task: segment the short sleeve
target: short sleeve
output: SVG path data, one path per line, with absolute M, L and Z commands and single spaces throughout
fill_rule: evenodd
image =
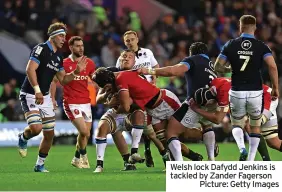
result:
M 128 90 L 128 77 L 125 77 L 127 76 L 123 73 L 121 73 L 117 76 L 116 80 L 116 84 L 118 91 L 119 92 L 123 90 Z
M 269 56 L 272 56 L 272 52 L 270 48 L 265 44 L 263 44 L 263 59 L 264 59 Z
M 218 57 L 221 59 L 224 59 L 226 62 L 228 59 L 228 49 L 230 42 L 229 40 L 228 42 L 226 42 L 224 46 L 222 48 L 220 53 Z
M 154 56 L 154 55 L 150 49 L 150 57 L 151 67 L 155 67 L 158 63 Z
M 224 107 L 229 106 L 229 90 L 227 89 L 223 86 L 219 89 L 217 89 L 217 98 L 218 104 L 220 107 Z
M 90 63 L 88 63 L 92 66 L 90 68 L 89 75 L 90 75 L 94 74 L 96 67 L 95 63 L 90 59 L 89 60 Z
M 193 59 L 192 61 L 191 57 L 187 57 L 185 58 L 180 62 L 179 63 L 179 64 L 183 64 L 187 66 L 189 71 L 190 70 L 193 68 L 194 64 Z
M 41 59 L 43 55 L 43 51 L 44 51 L 42 46 L 40 45 L 36 45 L 38 46 L 35 46 L 32 50 L 30 54 L 30 56 L 29 60 L 35 61 L 37 64 L 40 64 Z

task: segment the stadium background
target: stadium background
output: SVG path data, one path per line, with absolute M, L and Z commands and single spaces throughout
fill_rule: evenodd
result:
M 282 5 L 282 0 L 240 0 L 236 1 L 228 0 L 223 1 L 189 0 L 34 0 L 0 0 L 0 150 L 2 158 L 0 160 L 0 171 L 4 178 L 0 180 L 0 190 L 42 190 L 42 184 L 46 190 L 165 190 L 165 175 L 161 172 L 163 165 L 156 149 L 152 146 L 156 169 L 149 169 L 144 166 L 138 166 L 137 173 L 119 174 L 122 167 L 122 160 L 114 146 L 109 146 L 105 158 L 106 173 L 95 178 L 86 171 L 78 171 L 72 168 L 69 163 L 72 157 L 77 132 L 65 115 L 62 109 L 62 88 L 59 83 L 56 96 L 59 108 L 56 112 L 55 144 L 47 161 L 47 165 L 53 173 L 52 177 L 32 175 L 31 171 L 37 151 L 36 147 L 29 148 L 29 156 L 23 160 L 18 157 L 14 147 L 10 148 L 5 146 L 16 146 L 19 132 L 23 130 L 26 125 L 18 99 L 18 92 L 25 75 L 25 69 L 31 48 L 35 45 L 47 40 L 46 29 L 52 22 L 63 21 L 68 25 L 67 40 L 73 35 L 78 35 L 84 38 L 85 54 L 95 61 L 97 67 L 102 66 L 114 66 L 121 50 L 125 48 L 122 39 L 122 34 L 130 29 L 138 32 L 140 46 L 148 48 L 152 50 L 158 62 L 162 66 L 174 65 L 188 55 L 187 49 L 193 41 L 202 41 L 208 44 L 210 57 L 214 60 L 222 47 L 228 39 L 238 36 L 238 18 L 243 14 L 251 14 L 257 17 L 257 31 L 256 36 L 267 44 L 273 51 L 280 75 L 282 68 L 281 64 L 282 56 L 282 27 L 281 23 Z M 233 141 L 230 132 L 231 128 L 226 118 L 226 122 L 215 127 L 217 141 L 225 143 L 220 145 L 221 152 L 217 160 L 238 160 L 237 148 L 234 143 L 226 144 Z M 181 100 L 185 99 L 186 85 L 183 78 L 165 78 L 159 77 L 157 83 L 159 87 L 171 90 L 178 95 Z M 93 128 L 97 127 L 97 122 L 106 109 L 101 105 L 96 105 L 95 100 L 96 91 L 93 84 L 89 81 L 89 87 L 91 91 L 93 115 L 94 119 Z M 95 147 L 88 147 L 91 166 L 95 164 Z M 204 145 L 190 144 L 189 147 L 205 155 Z M 270 154 L 273 160 L 282 160 L 281 154 L 270 149 Z M 39 136 L 30 140 L 28 145 L 38 145 L 42 136 Z M 264 68 L 263 75 L 265 83 L 269 82 L 268 72 Z M 64 56 L 68 56 L 69 52 L 67 42 L 63 49 Z M 282 116 L 282 107 L 278 106 L 279 121 Z M 125 133 L 127 142 L 130 143 L 130 136 Z M 21 178 L 15 185 L 14 178 Z M 110 135 L 107 143 L 112 143 Z M 227 77 L 231 74 L 222 74 Z M 280 76 L 280 86 L 282 85 Z

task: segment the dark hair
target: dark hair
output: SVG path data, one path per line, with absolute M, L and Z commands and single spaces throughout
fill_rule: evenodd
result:
M 209 53 L 208 52 L 208 48 L 206 44 L 201 42 L 196 42 L 194 43 L 189 47 L 189 51 L 190 55 L 205 54 Z
M 97 69 L 94 74 L 92 80 L 97 83 L 97 85 L 101 88 L 103 88 L 106 84 L 110 84 L 114 85 L 115 83 L 115 76 L 113 72 L 109 70 L 108 71 L 105 67 L 101 67 Z
M 50 25 L 48 29 L 47 35 L 50 36 L 51 33 L 55 31 L 61 29 L 65 29 L 63 30 L 67 31 L 67 27 L 64 23 L 58 22 L 55 23 Z
M 70 45 L 74 45 L 74 42 L 77 41 L 83 41 L 81 37 L 79 36 L 73 36 L 69 39 L 68 44 Z
M 122 55 L 126 53 L 133 53 L 135 56 L 135 52 L 134 51 L 129 49 L 126 49 L 122 51 L 120 55 Z
M 196 90 L 193 96 L 193 98 L 197 104 L 201 106 L 202 104 L 202 106 L 206 104 L 209 100 L 215 100 L 216 98 L 208 88 L 201 88 L 197 90 Z
M 240 20 L 239 20 L 242 25 L 256 25 L 256 18 L 254 16 L 250 15 L 244 15 L 240 17 Z

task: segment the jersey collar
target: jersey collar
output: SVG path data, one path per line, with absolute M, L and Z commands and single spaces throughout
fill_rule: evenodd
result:
M 202 56 L 208 59 L 210 59 L 208 55 L 204 54 L 199 54 Z
M 142 49 L 139 47 L 138 48 L 138 49 L 135 53 L 136 57 L 139 58 L 138 52 Z M 141 53 L 140 57 L 142 55 Z
M 251 34 L 243 33 L 242 33 L 240 37 L 248 38 L 252 38 L 255 39 L 255 36 Z
M 53 48 L 50 41 L 48 39 L 45 43 L 47 44 L 51 52 L 52 50 L 54 53 Z

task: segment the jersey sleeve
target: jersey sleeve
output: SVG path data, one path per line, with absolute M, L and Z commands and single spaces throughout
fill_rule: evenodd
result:
M 224 46 L 222 48 L 220 53 L 218 57 L 221 59 L 224 59 L 226 62 L 228 60 L 227 56 L 228 58 L 228 49 L 230 42 L 229 40 L 228 42 L 226 42 Z
M 95 63 L 90 59 L 89 60 L 89 64 L 91 65 L 89 73 L 89 74 L 91 77 L 93 73 L 94 74 L 96 67 Z
M 121 73 L 117 76 L 116 80 L 116 84 L 118 91 L 119 92 L 124 90 L 128 90 L 128 79 L 130 78 L 129 76 L 125 77 L 127 76 L 123 74 L 125 73 Z
M 191 57 L 187 57 L 185 58 L 180 62 L 179 63 L 179 64 L 183 64 L 187 66 L 189 71 L 190 70 L 193 68 L 194 64 L 193 59 L 192 61 Z
M 270 110 L 271 100 L 271 93 L 272 89 L 270 87 L 263 85 L 263 97 L 264 103 L 263 101 L 264 106 L 264 110 L 270 111 L 268 110 Z
M 29 60 L 35 61 L 37 64 L 40 64 L 42 58 L 44 54 L 43 55 L 44 49 L 41 45 L 36 45 L 38 46 L 35 46 L 32 50 L 30 54 L 30 56 Z
M 228 112 L 229 108 L 229 90 L 226 90 L 224 87 L 224 85 L 222 88 L 217 90 L 217 97 L 218 107 L 218 111 L 222 109 L 222 107 L 224 112 Z
M 263 54 L 263 59 L 264 59 L 269 56 L 272 56 L 272 52 L 270 48 L 265 44 L 263 44 L 263 48 L 264 46 L 263 51 L 264 49 Z
M 153 52 L 150 50 L 149 53 L 150 53 L 150 57 L 151 67 L 155 67 L 158 63 L 154 56 Z

